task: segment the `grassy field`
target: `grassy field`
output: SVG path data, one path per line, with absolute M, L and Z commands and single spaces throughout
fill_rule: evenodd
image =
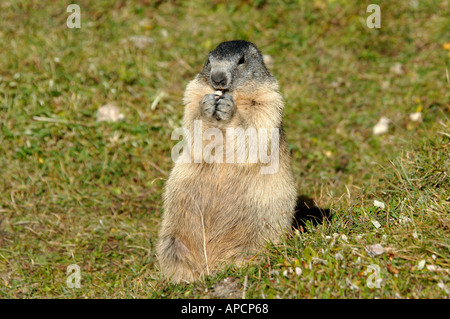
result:
M 381 8 L 381 29 L 368 29 L 366 6 L 372 2 L 319 0 L 284 3 L 268 1 L 245 2 L 228 5 L 222 0 L 209 4 L 199 1 L 73 1 L 81 7 L 81 27 L 71 29 L 66 26 L 68 1 L 23 1 L 1 1 L 0 15 L 0 298 L 449 298 L 450 259 L 450 1 L 377 1 Z M 183 113 L 182 96 L 186 84 L 200 71 L 208 52 L 223 40 L 249 39 L 271 58 L 270 70 L 277 79 L 286 102 L 285 127 L 293 158 L 292 165 L 299 195 L 314 199 L 320 208 L 328 209 L 333 217 L 316 226 L 310 223 L 277 246 L 269 245 L 254 263 L 240 269 L 232 265 L 215 276 L 197 283 L 172 285 L 162 280 L 155 258 L 155 242 L 161 219 L 161 193 L 172 164 L 169 152 L 175 143 L 169 136 L 180 124 Z M 118 122 L 96 122 L 98 108 L 106 103 L 118 106 L 126 119 Z M 81 288 L 67 287 L 67 266 L 77 263 L 81 271 Z M 382 116 L 391 120 L 387 133 L 375 136 L 372 130 Z

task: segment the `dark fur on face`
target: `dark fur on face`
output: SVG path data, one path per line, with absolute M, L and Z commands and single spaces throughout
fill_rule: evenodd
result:
M 256 79 L 260 85 L 265 80 L 270 80 L 272 76 L 265 65 L 261 53 L 253 43 L 242 40 L 234 40 L 222 43 L 212 51 L 210 52 L 201 74 L 206 82 L 215 90 L 220 89 L 226 91 L 233 91 L 238 87 L 245 85 L 254 84 Z

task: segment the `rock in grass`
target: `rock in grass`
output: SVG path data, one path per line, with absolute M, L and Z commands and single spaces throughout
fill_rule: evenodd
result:
M 380 244 L 373 244 L 375 245 L 370 245 L 365 247 L 366 251 L 370 254 L 368 255 L 375 256 L 380 255 L 384 253 L 385 251 L 384 247 Z
M 264 54 L 263 57 L 264 64 L 265 64 L 267 68 L 272 68 L 273 64 L 273 59 L 270 55 Z
M 376 135 L 380 135 L 385 133 L 388 131 L 389 127 L 390 120 L 389 119 L 385 117 L 381 117 L 377 124 L 373 127 L 373 134 Z
M 399 75 L 401 75 L 405 73 L 403 66 L 401 63 L 398 62 L 394 64 L 390 67 L 390 72 Z
M 107 104 L 102 106 L 98 109 L 97 116 L 97 121 L 100 122 L 117 122 L 125 119 L 125 115 L 121 113 L 119 108 L 117 106 L 109 104 Z

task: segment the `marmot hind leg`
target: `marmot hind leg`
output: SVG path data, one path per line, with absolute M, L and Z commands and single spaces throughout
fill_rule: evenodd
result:
M 170 278 L 171 281 L 176 283 L 185 282 L 191 282 L 197 279 L 200 275 L 196 268 L 197 268 L 193 262 L 191 252 L 183 241 L 173 236 L 164 236 L 159 242 L 157 248 L 157 253 L 161 270 L 166 278 Z

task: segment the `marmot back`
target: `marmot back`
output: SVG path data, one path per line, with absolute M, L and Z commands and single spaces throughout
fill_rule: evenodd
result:
M 278 89 L 278 83 L 265 66 L 260 52 L 254 44 L 241 40 L 222 43 L 210 53 L 202 71 L 187 86 L 184 97 L 185 108 L 183 122 L 183 127 L 190 135 L 184 155 L 175 165 L 166 184 L 164 195 L 164 210 L 157 248 L 157 255 L 163 275 L 175 282 L 196 280 L 230 262 L 238 262 L 262 249 L 267 240 L 277 242 L 282 234 L 289 229 L 293 218 L 296 199 L 296 191 L 290 168 L 290 159 L 282 123 L 284 103 Z M 195 140 L 200 132 L 202 138 Z

